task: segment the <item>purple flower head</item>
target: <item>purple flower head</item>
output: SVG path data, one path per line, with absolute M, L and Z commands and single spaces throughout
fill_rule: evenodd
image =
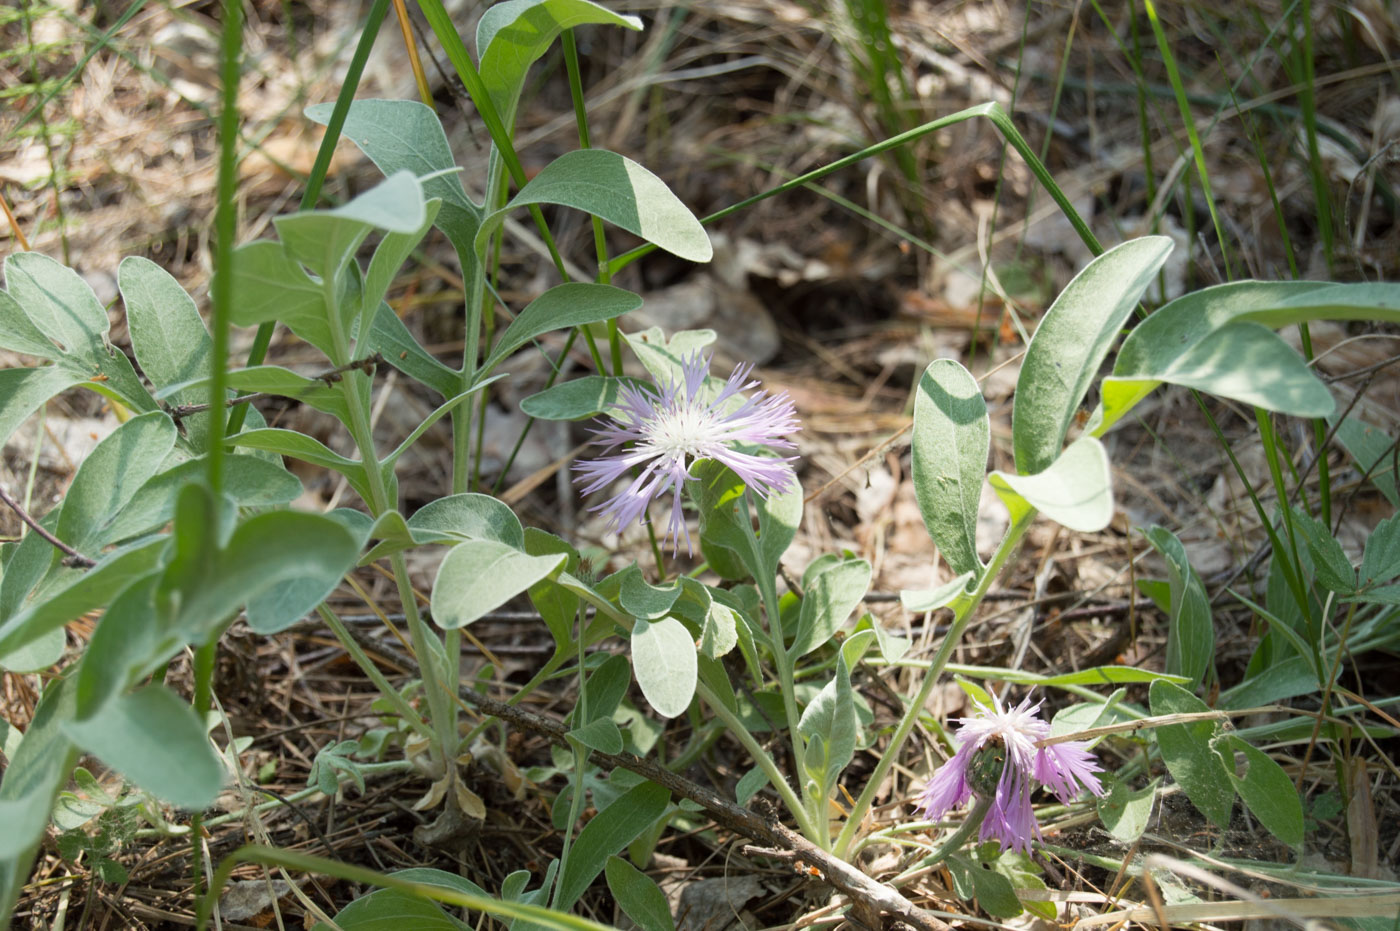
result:
M 1034 780 L 1042 784 L 1066 804 L 1075 799 L 1083 788 L 1099 796 L 1105 792 L 1096 774 L 1102 770 L 1084 742 L 1066 742 L 1037 746 L 1050 736 L 1050 725 L 1039 717 L 1040 702 L 1032 703 L 1029 697 L 1008 711 L 994 695 L 992 709 L 979 704 L 976 715 L 958 719 L 960 727 L 955 736 L 958 747 L 953 757 L 935 773 L 918 800 L 926 820 L 937 820 L 950 810 L 964 804 L 974 793 L 993 798 L 979 831 L 979 840 L 996 839 L 1006 848 L 1028 852 L 1032 838 L 1040 835 L 1030 800 Z
M 731 469 L 754 493 L 766 498 L 772 492 L 785 493 L 796 485 L 790 463 L 797 457 L 777 458 L 741 451 L 739 446 L 795 447 L 787 437 L 799 429 L 793 403 L 785 392 L 770 397 L 762 390 L 745 399 L 739 393 L 757 387 L 757 380 L 747 380 L 752 364 L 739 364 L 715 396 L 706 401 L 704 389 L 711 359 L 697 352 L 682 360 L 681 378 L 653 388 L 623 385 L 617 407 L 609 420 L 599 420 L 593 444 L 605 448 L 599 457 L 575 463 L 576 480 L 586 495 L 610 486 L 638 466 L 640 471 L 624 489 L 594 509 L 610 516 L 609 526 L 617 532 L 643 517 L 650 503 L 671 491 L 672 505 L 664 539 L 671 539 L 674 554 L 682 536 L 691 552 L 690 539 L 682 511 L 682 488 L 696 459 L 714 459 Z

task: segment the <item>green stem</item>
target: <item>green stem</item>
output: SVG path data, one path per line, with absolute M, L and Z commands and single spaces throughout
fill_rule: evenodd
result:
M 201 722 L 205 719 L 212 705 L 213 692 L 212 685 L 217 656 L 218 636 L 213 636 L 208 642 L 195 649 L 193 665 L 194 688 L 193 707 Z M 192 866 L 195 896 L 203 894 L 204 886 L 204 870 L 202 840 L 202 812 L 195 811 L 191 817 Z
M 884 751 L 838 836 L 833 852 L 837 857 L 845 859 L 859 825 L 873 802 L 875 794 L 896 759 L 903 744 L 911 733 L 949 658 L 959 642 L 975 610 L 985 596 L 991 584 L 1014 553 L 1037 512 L 1030 507 L 1014 519 L 1005 536 L 980 578 L 977 588 L 969 595 L 961 597 L 954 602 L 954 621 L 929 667 L 919 691 L 906 708 L 888 747 Z
M 993 801 L 993 797 L 984 797 L 978 796 L 975 804 L 958 828 L 932 853 L 922 858 L 890 882 L 897 888 L 919 871 L 942 863 L 952 854 L 959 850 L 981 825 Z
M 707 684 L 702 681 L 697 684 L 696 693 L 711 709 L 735 738 L 739 740 L 765 774 L 798 824 L 799 831 L 808 838 L 818 836 L 808 811 L 791 787 L 771 756 L 752 735 L 734 712 L 729 709 Z
M 551 899 L 551 907 L 558 908 L 572 843 L 574 831 L 582 812 L 583 797 L 585 793 L 584 774 L 588 749 L 571 735 L 566 735 L 573 757 L 572 790 L 569 821 L 564 834 L 556 882 Z M 577 613 L 578 635 L 578 696 L 573 723 L 574 729 L 588 724 L 585 657 L 586 613 L 581 606 Z
M 565 29 L 561 35 L 571 96 L 575 113 L 579 140 L 581 150 L 591 148 L 590 133 L 584 96 L 575 37 L 573 29 Z M 597 215 L 590 215 L 598 266 L 597 282 L 605 284 L 610 283 L 611 277 L 608 265 L 608 250 L 603 222 Z M 610 356 L 613 364 L 613 374 L 619 376 L 623 374 L 620 333 L 616 319 L 610 319 L 607 324 Z
M 800 714 L 796 703 L 793 666 L 796 658 L 790 655 L 787 647 L 774 574 L 760 568 L 755 578 L 769 623 L 771 647 L 778 673 L 793 755 L 793 765 L 800 771 L 803 758 L 803 741 L 799 730 Z M 753 527 L 749 493 L 746 488 L 739 501 L 740 519 L 748 541 L 754 567 L 766 567 L 761 547 Z M 811 815 L 819 817 L 823 824 L 827 820 L 814 810 Z M 816 842 L 817 835 L 807 835 Z M 805 780 L 801 780 L 804 786 L 803 793 L 805 798 Z M 823 798 L 819 804 L 826 804 Z
M 441 762 L 445 772 L 450 772 L 455 760 L 458 742 L 455 680 L 450 689 L 442 677 L 453 675 L 453 670 L 443 666 L 453 660 L 429 629 L 418 608 L 403 553 L 399 552 L 390 557 L 392 571 L 422 677 L 429 710 L 429 720 L 437 738 L 430 746 L 431 757 Z M 347 372 L 340 382 L 349 416 L 347 427 L 358 450 L 365 469 L 370 500 L 366 503 L 375 519 L 397 506 L 397 501 L 391 499 L 374 445 L 369 413 L 357 386 L 369 376 L 361 372 Z M 330 312 L 333 352 L 341 356 L 348 355 L 348 335 L 339 323 L 340 314 Z M 335 307 L 333 281 L 327 281 L 325 301 L 328 312 Z M 338 364 L 344 364 L 344 359 L 331 359 Z
M 350 634 L 342 620 L 324 604 L 317 606 L 318 613 L 335 635 L 347 653 L 379 690 L 382 695 L 393 705 L 400 716 L 413 730 L 429 738 L 433 738 L 433 730 L 392 685 Z
M 389 0 L 376 0 L 368 15 L 339 93 L 300 202 L 300 209 L 309 210 L 315 206 L 348 112 L 353 101 L 365 66 L 389 6 Z M 270 321 L 258 326 L 246 363 L 250 367 L 260 365 L 266 357 L 276 324 Z M 247 413 L 248 405 L 237 405 L 230 414 L 227 436 L 240 432 Z
M 790 179 L 771 189 L 752 196 L 701 219 L 702 225 L 709 225 L 769 198 L 809 184 L 833 173 L 894 148 L 905 145 L 940 129 L 978 117 L 989 119 L 1007 141 L 1022 157 L 1037 180 L 1047 191 L 1085 244 L 1095 256 L 1102 254 L 1103 248 L 1091 230 L 1030 145 L 1015 127 L 1010 116 L 1000 104 L 994 101 L 977 105 L 935 120 L 877 143 L 822 167 Z M 657 248 L 654 244 L 644 244 L 611 259 L 608 270 L 613 274 Z

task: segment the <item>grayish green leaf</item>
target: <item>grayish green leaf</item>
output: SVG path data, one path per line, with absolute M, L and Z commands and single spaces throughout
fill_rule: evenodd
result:
M 16 300 L 6 291 L 0 290 L 0 348 L 48 360 L 59 354 L 59 350 L 49 338 L 34 325 Z
M 4 443 L 25 420 L 52 397 L 84 381 L 86 377 L 63 364 L 31 368 L 12 368 L 0 370 L 0 443 Z
M 276 217 L 273 221 L 287 254 L 323 280 L 336 279 L 359 245 L 372 230 L 420 236 L 428 224 L 426 201 L 421 183 L 411 171 L 401 170 L 339 207 L 323 210 L 308 210 Z
M 622 334 L 624 339 L 658 386 L 677 382 L 681 377 L 683 361 L 687 358 L 701 352 L 716 341 L 718 335 L 711 329 L 681 330 L 669 336 L 659 327 L 654 326 L 642 331 Z
M 353 489 L 367 502 L 371 497 L 367 475 L 362 463 L 340 456 L 315 439 L 295 431 L 273 428 L 245 431 L 228 439 L 231 443 L 253 449 L 265 450 L 311 463 L 337 472 L 345 477 Z
M 583 689 L 586 702 L 587 724 L 602 718 L 611 719 L 626 694 L 632 678 L 630 661 L 625 654 L 615 654 L 609 657 L 588 676 Z M 573 716 L 577 719 L 577 710 Z
M 624 746 L 621 732 L 611 718 L 605 717 L 595 719 L 570 731 L 569 736 L 585 746 L 605 753 L 616 754 L 622 752 Z
M 118 283 L 126 310 L 128 328 L 134 352 L 146 376 L 157 389 L 194 381 L 209 376 L 211 340 L 193 300 L 171 275 L 153 262 L 140 256 L 128 256 L 119 266 Z M 182 392 L 173 399 L 177 403 L 201 403 L 209 400 L 189 392 Z
M 403 263 L 422 240 L 437 217 L 443 202 L 435 198 L 423 204 L 423 221 L 413 230 L 395 230 L 385 234 L 374 251 L 365 276 L 360 315 L 355 327 L 355 333 L 361 346 L 373 342 L 371 331 L 373 321 L 393 280 Z
M 444 628 L 458 628 L 473 622 L 544 579 L 555 575 L 562 567 L 566 559 L 565 555 L 530 556 L 511 546 L 494 540 L 475 539 L 461 543 L 451 549 L 440 566 L 432 588 L 431 600 L 433 619 Z
M 12 652 L 50 631 L 103 605 L 133 582 L 154 570 L 168 542 L 163 538 L 133 544 L 105 553 L 95 566 L 85 571 L 71 570 L 64 572 L 53 588 L 45 588 L 42 599 L 36 599 L 0 623 L 0 655 Z
M 900 592 L 901 603 L 905 610 L 914 613 L 922 613 L 939 609 L 950 604 L 956 599 L 965 594 L 968 584 L 974 579 L 974 572 L 968 571 L 951 579 L 932 590 L 905 590 Z
M 1045 470 L 1032 475 L 1015 475 L 997 470 L 990 474 L 991 483 L 1016 520 L 1031 506 L 1071 530 L 1087 533 L 1098 532 L 1109 525 L 1114 512 L 1109 464 L 1106 451 L 1096 438 L 1085 436 L 1072 443 Z
M 349 110 L 342 131 L 388 176 L 405 169 L 422 178 L 456 166 L 441 122 L 431 108 L 415 100 L 354 100 Z M 469 288 L 479 280 L 480 266 L 474 251 L 475 236 L 480 224 L 481 208 L 467 197 L 457 173 L 449 171 L 422 182 L 424 197 L 441 199 L 443 203 L 434 222 L 449 238 L 457 252 Z M 307 117 L 325 125 L 331 117 L 333 104 L 319 104 L 306 109 Z M 449 397 L 454 391 L 447 390 L 439 393 Z
M 106 312 L 89 285 L 75 271 L 39 252 L 15 251 L 5 257 L 4 270 L 9 293 L 37 329 L 64 349 L 62 354 L 88 360 L 98 359 L 107 354 L 106 344 L 109 322 Z M 53 359 L 56 355 L 51 349 L 45 356 Z
M 559 895 L 555 907 L 568 911 L 603 869 L 606 858 L 619 852 L 664 813 L 670 797 L 669 790 L 647 780 L 630 789 L 616 802 L 608 806 L 585 825 L 576 839 L 560 879 Z
M 461 385 L 460 375 L 428 353 L 416 340 L 388 304 L 381 302 L 374 318 L 369 350 L 381 353 L 390 364 L 405 374 L 435 391 L 443 397 L 452 397 Z
M 1307 549 L 1313 560 L 1317 581 L 1328 590 L 1344 596 L 1352 594 L 1357 590 L 1356 572 L 1340 543 L 1335 539 L 1326 525 L 1297 508 L 1292 508 L 1291 513 L 1294 525 L 1306 540 Z
M 1115 839 L 1124 844 L 1133 844 L 1141 836 L 1149 821 L 1156 795 L 1158 781 L 1154 780 L 1148 785 L 1140 789 L 1130 789 L 1124 781 L 1110 778 L 1107 793 L 1097 800 L 1097 809 L 1100 819 Z
M 674 931 L 675 926 L 666 896 L 652 879 L 620 857 L 610 856 L 607 861 L 605 871 L 608 887 L 624 912 L 644 931 Z
M 289 511 L 272 511 L 249 518 L 234 530 L 226 547 L 216 553 L 204 552 L 200 557 L 200 568 L 191 574 L 171 579 L 163 591 L 177 591 L 175 625 L 197 644 L 241 606 L 248 605 L 250 626 L 265 633 L 287 626 L 326 597 L 354 565 L 360 548 L 358 539 L 339 521 L 323 515 Z M 180 533 L 180 513 L 177 505 L 177 539 Z
M 1210 668 L 1214 650 L 1215 634 L 1209 601 L 1202 581 L 1189 562 L 1185 548 L 1174 534 L 1164 528 L 1154 526 L 1145 531 L 1146 540 L 1166 559 L 1169 574 L 1168 587 L 1170 597 L 1168 638 L 1165 664 L 1167 673 L 1187 677 L 1190 689 L 1199 686 Z
M 63 627 L 57 627 L 38 637 L 14 651 L 0 656 L 0 669 L 19 674 L 37 673 L 48 669 L 61 659 L 67 646 L 67 637 Z
M 616 580 L 618 584 L 618 602 L 624 611 L 638 619 L 655 620 L 669 613 L 681 594 L 682 588 L 679 581 L 660 586 L 654 586 L 648 583 L 637 565 L 633 564 L 617 573 Z
M 984 399 L 975 379 L 955 360 L 937 360 L 931 363 L 921 377 L 915 398 L 912 449 L 912 470 L 918 504 L 928 531 L 955 574 L 981 572 L 982 564 L 976 549 L 975 536 L 981 488 L 985 477 L 990 441 L 990 426 Z
M 641 306 L 642 299 L 632 292 L 605 284 L 570 282 L 552 288 L 530 303 L 507 328 L 491 351 L 481 370 L 488 372 L 515 351 L 538 336 L 551 331 L 602 322 L 614 319 Z
M 698 674 L 695 642 L 682 623 L 674 618 L 667 617 L 654 622 L 638 619 L 633 627 L 631 641 L 634 674 L 647 701 L 663 717 L 672 718 L 682 714 L 689 705 L 696 689 Z
M 499 500 L 488 495 L 472 493 L 463 493 L 436 499 L 423 506 L 408 519 L 407 525 L 417 542 L 442 542 L 462 540 L 492 540 L 520 550 L 525 550 L 525 532 L 518 518 L 510 508 Z
M 108 527 L 138 491 L 160 468 L 175 445 L 177 432 L 173 422 L 164 413 L 153 412 L 130 419 L 104 438 L 82 462 L 64 499 L 55 531 L 56 535 L 82 553 L 89 554 L 109 542 Z
M 208 469 L 204 456 L 184 462 L 153 477 L 142 486 L 121 511 L 102 528 L 101 545 L 119 543 L 159 528 L 171 519 L 178 490 L 190 482 L 199 481 Z M 238 507 L 257 508 L 288 504 L 304 491 L 300 480 L 280 465 L 249 455 L 236 454 L 229 457 L 223 491 Z
M 821 572 L 807 588 L 802 599 L 797 630 L 790 651 L 791 658 L 795 660 L 827 643 L 855 609 L 868 591 L 872 572 L 870 564 L 862 559 L 845 559 Z
M 1105 404 L 1114 401 L 1116 413 L 1121 407 L 1118 398 L 1135 396 L 1148 381 L 1169 383 L 1196 389 L 1275 411 L 1301 417 L 1326 417 L 1334 411 L 1335 403 L 1329 391 L 1294 349 L 1268 328 L 1250 321 L 1237 321 L 1226 325 L 1208 335 L 1173 359 L 1168 366 L 1153 373 L 1154 379 L 1112 377 L 1104 380 Z
M 519 191 L 506 206 L 485 216 L 476 237 L 477 252 L 511 211 L 530 204 L 556 204 L 581 210 L 618 226 L 689 262 L 708 262 L 713 255 L 709 239 L 700 223 L 659 178 L 632 160 L 612 152 L 597 148 L 569 151 L 546 166 Z
M 1211 720 L 1160 726 L 1155 730 L 1160 751 L 1169 771 L 1195 806 L 1221 830 L 1228 829 L 1235 794 L 1235 790 L 1214 747 L 1214 739 L 1219 731 L 1219 725 Z M 1166 681 L 1157 681 L 1150 686 L 1150 702 L 1153 715 L 1197 713 L 1210 711 L 1206 704 L 1184 689 Z
M 1173 247 L 1170 237 L 1151 236 L 1127 241 L 1095 258 L 1067 285 L 1044 316 L 1026 352 L 1018 380 L 1013 409 L 1013 444 L 1017 471 L 1025 476 L 1042 472 L 1058 459 L 1070 424 L 1117 335 Z M 954 566 L 955 571 L 965 571 L 973 566 Z
M 616 408 L 621 388 L 626 384 L 641 386 L 646 383 L 632 378 L 591 375 L 573 379 L 525 398 L 520 403 L 521 410 L 531 417 L 549 421 L 578 420 L 598 415 Z
M 590 24 L 614 25 L 633 30 L 641 30 L 641 22 L 637 17 L 620 15 L 588 0 L 507 0 L 489 7 L 478 23 L 476 41 L 483 83 L 507 131 L 513 130 L 516 105 L 530 65 L 544 54 L 563 30 Z
M 1303 806 L 1293 781 L 1279 764 L 1266 754 L 1234 734 L 1221 737 L 1223 756 L 1218 755 L 1226 773 L 1251 813 L 1279 840 L 1301 852 L 1304 833 Z M 1243 756 L 1242 766 L 1234 759 L 1237 753 Z
M 62 724 L 73 716 L 72 682 L 58 678 L 48 685 L 35 709 L 34 715 L 17 748 L 6 746 L 8 761 L 4 780 L 0 782 L 0 914 L 10 915 L 21 884 L 28 875 L 33 856 L 49 820 L 56 794 L 69 777 L 78 752 L 63 732 Z
M 335 925 L 343 931 L 404 931 L 409 928 L 415 931 L 469 931 L 470 926 L 446 914 L 441 906 L 430 900 L 399 889 L 390 888 L 373 891 L 356 899 L 335 915 Z M 330 931 L 330 926 L 321 921 L 311 931 Z
M 1396 440 L 1384 431 L 1354 418 L 1347 417 L 1336 430 L 1336 438 L 1356 462 L 1358 468 L 1382 493 L 1393 507 L 1400 508 L 1400 494 L 1397 490 L 1396 475 L 1397 451 Z
M 737 803 L 741 806 L 747 806 L 748 802 L 762 789 L 768 784 L 768 778 L 762 767 L 754 766 L 738 780 L 735 791 Z
M 65 722 L 64 731 L 73 742 L 155 796 L 184 808 L 198 810 L 213 803 L 225 779 L 225 769 L 211 745 L 201 721 L 192 708 L 163 685 L 153 685 L 104 703 L 91 718 Z
M 807 778 L 817 784 L 820 799 L 828 799 L 834 793 L 839 776 L 854 756 L 859 727 L 852 695 L 850 676 L 851 665 L 843 649 L 838 656 L 836 674 L 806 706 L 799 721 L 798 730 L 807 745 L 803 763 Z M 863 638 L 867 640 L 874 634 L 868 634 Z
M 1364 587 L 1371 587 L 1391 580 L 1400 574 L 1400 515 L 1393 515 L 1378 524 L 1367 538 L 1362 562 L 1360 584 Z
M 234 253 L 232 286 L 239 299 L 231 305 L 230 319 L 235 325 L 248 327 L 280 321 L 338 365 L 350 360 L 338 357 L 328 320 L 322 285 L 311 279 L 296 261 L 288 255 L 280 243 L 270 240 L 258 240 L 238 247 Z
M 1199 374 L 1198 363 L 1216 352 L 1207 343 L 1216 332 L 1234 323 L 1250 322 L 1273 329 L 1310 320 L 1349 319 L 1400 321 L 1400 287 L 1393 284 L 1360 284 L 1336 285 L 1319 282 L 1273 282 L 1241 281 L 1194 291 L 1163 306 L 1130 333 L 1117 357 L 1112 378 L 1104 380 L 1102 418 L 1094 430 L 1098 436 L 1162 381 L 1175 381 L 1174 366 L 1188 354 L 1196 359 L 1192 364 L 1182 363 L 1182 374 Z M 1277 402 L 1299 400 L 1310 412 L 1323 404 L 1316 386 L 1303 389 L 1295 363 L 1288 363 L 1290 394 Z M 1254 378 L 1237 375 L 1221 381 L 1218 387 L 1250 393 L 1249 404 L 1258 391 Z M 1248 349 L 1269 365 L 1281 357 L 1277 346 L 1257 342 Z M 1220 377 L 1230 369 L 1229 358 L 1221 358 L 1215 370 Z M 1276 404 L 1268 408 L 1307 417 L 1312 413 L 1284 409 Z M 1270 379 L 1282 377 L 1280 369 L 1264 373 Z M 1213 386 L 1210 391 L 1233 397 Z

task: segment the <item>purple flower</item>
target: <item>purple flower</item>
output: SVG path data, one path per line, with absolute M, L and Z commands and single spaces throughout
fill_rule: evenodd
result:
M 769 397 L 763 390 L 745 399 L 739 393 L 757 387 L 757 380 L 745 381 L 753 367 L 747 363 L 739 365 L 712 399 L 702 397 L 711 359 L 697 352 L 683 359 L 681 377 L 663 386 L 642 389 L 629 384 L 622 387 L 617 409 L 594 430 L 594 445 L 605 447 L 603 455 L 574 465 L 584 495 L 606 488 L 639 466 L 640 471 L 621 492 L 592 509 L 609 515 L 611 528 L 618 531 L 643 517 L 651 502 L 670 492 L 674 495 L 665 537 L 672 540 L 674 554 L 683 535 L 689 552 L 691 548 L 682 510 L 681 490 L 695 459 L 714 459 L 731 469 L 755 493 L 765 498 L 772 492 L 784 493 L 796 485 L 790 464 L 796 457 L 776 458 L 739 450 L 740 446 L 765 446 L 791 450 L 795 445 L 786 437 L 799 429 L 793 403 L 785 392 Z
M 918 800 L 926 820 L 938 820 L 948 811 L 963 804 L 975 793 L 993 799 L 979 830 L 979 840 L 997 839 L 1005 848 L 1029 852 L 1031 838 L 1041 836 L 1030 801 L 1033 780 L 1042 784 L 1066 804 L 1074 800 L 1083 788 L 1098 796 L 1105 792 L 1096 774 L 1102 769 L 1083 741 L 1037 745 L 1050 737 L 1050 726 L 1038 716 L 1040 704 L 1027 698 L 1012 710 L 1006 710 L 995 695 L 992 709 L 979 704 L 977 715 L 959 719 L 960 727 L 955 736 L 958 747 L 953 757 L 935 773 Z

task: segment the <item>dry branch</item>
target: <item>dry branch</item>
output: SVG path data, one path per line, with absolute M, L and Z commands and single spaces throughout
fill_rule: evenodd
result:
M 600 765 L 624 768 L 668 788 L 671 792 L 700 804 L 717 824 L 764 845 L 791 852 L 793 858 L 818 869 L 826 882 L 852 899 L 855 917 L 869 927 L 879 929 L 879 914 L 887 913 L 923 931 L 949 931 L 951 927 L 927 911 L 915 905 L 894 889 L 878 882 L 848 863 L 833 856 L 778 822 L 731 802 L 712 790 L 650 761 L 627 753 L 613 754 L 592 750 L 589 757 Z M 559 722 L 471 691 L 462 691 L 463 700 L 484 712 L 521 728 L 544 736 L 564 747 L 570 747 L 565 737 L 569 730 Z

